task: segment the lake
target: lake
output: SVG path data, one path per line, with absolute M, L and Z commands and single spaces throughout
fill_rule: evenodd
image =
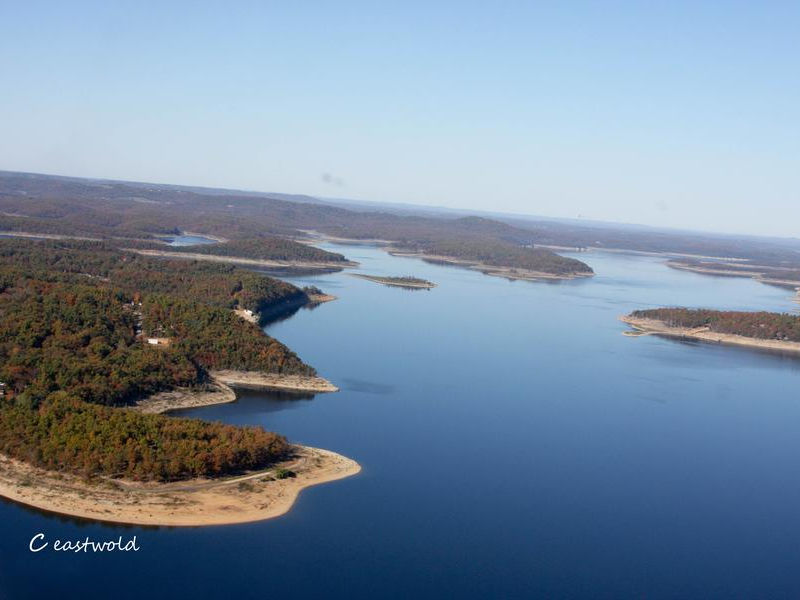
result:
M 660 258 L 597 253 L 575 254 L 598 272 L 594 279 L 553 283 L 512 282 L 464 269 L 432 265 L 362 246 L 325 246 L 361 263 L 362 273 L 418 276 L 439 284 L 431 291 L 388 287 L 342 273 L 291 280 L 300 285 L 316 285 L 340 298 L 266 327 L 342 390 L 338 393 L 306 398 L 249 392 L 233 404 L 183 411 L 185 415 L 240 424 L 258 424 L 287 435 L 293 441 L 334 450 L 360 461 L 364 471 L 355 477 L 306 490 L 288 516 L 260 523 L 208 528 L 146 528 L 105 525 L 45 514 L 5 501 L 0 504 L 0 598 L 121 598 L 534 598 L 797 598 L 800 594 L 800 397 L 800 359 L 742 349 L 646 337 L 626 338 L 617 317 L 634 309 L 666 305 L 785 311 L 796 309 L 791 292 L 747 279 L 715 278 L 667 268 Z M 39 531 L 51 539 L 113 539 L 136 534 L 141 549 L 137 554 L 67 555 L 28 552 L 28 541 Z

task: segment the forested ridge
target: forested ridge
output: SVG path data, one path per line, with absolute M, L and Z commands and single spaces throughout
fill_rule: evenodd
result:
M 0 452 L 42 467 L 81 473 L 163 480 L 216 475 L 263 467 L 286 456 L 286 439 L 258 428 L 242 428 L 156 415 L 144 415 L 122 408 L 146 395 L 180 386 L 206 386 L 209 368 L 226 368 L 312 376 L 314 370 L 278 341 L 233 313 L 232 306 L 268 306 L 305 293 L 286 283 L 230 267 L 188 261 L 154 260 L 124 253 L 94 242 L 48 242 L 24 240 L 0 240 L 0 380 L 5 384 L 0 399 Z M 170 343 L 156 346 L 146 343 L 147 335 L 167 339 Z
M 631 313 L 632 317 L 658 320 L 671 327 L 692 328 L 706 327 L 713 332 L 737 335 L 759 339 L 800 342 L 800 316 L 786 313 L 758 312 L 723 311 L 700 309 L 674 308 L 657 308 L 659 309 L 638 310 Z
M 444 240 L 492 241 L 509 246 L 549 245 L 576 248 L 605 248 L 743 258 L 754 264 L 800 270 L 800 241 L 796 239 L 776 239 L 685 232 L 586 222 L 560 222 L 529 217 L 457 217 L 396 211 L 377 203 L 371 211 L 360 206 L 347 208 L 307 197 L 295 197 L 294 201 L 268 194 L 116 181 L 101 181 L 24 173 L 0 172 L 0 230 L 22 231 L 106 238 L 148 238 L 154 240 L 160 235 L 174 235 L 184 231 L 223 236 L 233 241 L 263 238 L 267 236 L 302 237 L 307 229 L 345 238 L 390 240 L 405 248 L 421 242 Z M 202 252 L 215 253 L 210 247 Z
M 322 262 L 346 262 L 345 256 L 339 253 L 330 252 L 310 245 L 279 237 L 237 239 L 217 244 L 206 244 L 172 247 L 172 251 L 268 260 Z
M 188 249 L 172 247 L 171 251 L 282 260 L 344 261 L 286 239 L 307 237 L 308 229 L 343 238 L 392 240 L 399 248 L 413 248 L 423 244 L 446 242 L 461 253 L 454 257 L 475 260 L 482 254 L 489 264 L 564 274 L 568 272 L 587 272 L 588 267 L 577 261 L 560 257 L 546 249 L 531 252 L 529 247 L 539 242 L 530 230 L 482 217 L 452 218 L 395 214 L 379 210 L 351 210 L 307 198 L 308 202 L 294 202 L 258 194 L 251 194 L 124 182 L 105 182 L 17 173 L 0 173 L 0 231 L 32 232 L 104 238 L 145 239 L 152 243 L 160 236 L 177 234 L 183 231 L 226 237 L 229 242 Z M 493 246 L 491 253 L 481 247 L 487 244 Z

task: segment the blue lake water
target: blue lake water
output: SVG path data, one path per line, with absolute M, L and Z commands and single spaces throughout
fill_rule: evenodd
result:
M 288 516 L 260 523 L 208 528 L 136 528 L 82 522 L 0 502 L 0 598 L 176 598 L 645 598 L 796 598 L 800 596 L 800 397 L 800 359 L 740 349 L 646 337 L 626 338 L 617 317 L 636 308 L 666 305 L 794 311 L 791 292 L 746 279 L 714 278 L 668 269 L 661 259 L 596 253 L 576 255 L 598 271 L 594 280 L 556 283 L 511 282 L 472 271 L 388 256 L 377 248 L 332 246 L 362 264 L 363 273 L 421 276 L 439 284 L 432 291 L 406 291 L 351 277 L 344 273 L 291 280 L 320 287 L 340 299 L 270 325 L 267 330 L 343 389 L 338 393 L 302 399 L 259 393 L 246 394 L 233 404 L 191 410 L 183 414 L 238 424 L 258 424 L 283 433 L 296 442 L 332 449 L 360 461 L 364 470 L 356 477 L 306 490 Z M 28 541 L 40 530 L 50 539 L 108 539 L 136 534 L 142 549 L 137 554 L 89 555 L 29 554 Z

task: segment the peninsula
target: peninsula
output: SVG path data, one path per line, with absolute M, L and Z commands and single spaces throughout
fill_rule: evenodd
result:
M 0 455 L 0 496 L 47 511 L 93 520 L 127 524 L 161 526 L 200 526 L 242 523 L 275 518 L 288 512 L 303 489 L 355 475 L 362 469 L 358 463 L 339 454 L 326 450 L 302 446 L 292 446 L 287 459 L 265 469 L 227 477 L 193 479 L 170 483 L 141 482 L 110 478 L 87 478 L 68 473 L 58 473 L 35 467 L 25 462 Z
M 725 311 L 678 308 L 660 308 L 662 309 L 639 310 L 619 319 L 634 328 L 635 332 L 627 333 L 631 335 L 645 335 L 649 334 L 675 338 L 696 340 L 711 343 L 732 345 L 796 353 L 800 353 L 800 316 L 786 313 Z
M 293 446 L 282 436 L 259 427 L 240 427 L 160 414 L 179 408 L 235 401 L 234 387 L 330 393 L 338 389 L 255 323 L 236 314 L 257 315 L 291 309 L 325 295 L 317 288 L 298 289 L 293 285 L 235 267 L 182 260 L 153 259 L 118 249 L 104 241 L 0 239 L 0 491 L 0 495 L 55 512 L 119 522 L 175 525 L 238 522 L 283 514 L 303 487 L 357 473 L 357 463 L 329 452 Z

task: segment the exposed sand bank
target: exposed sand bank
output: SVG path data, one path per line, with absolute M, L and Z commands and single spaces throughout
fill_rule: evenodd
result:
M 642 335 L 648 334 L 686 339 L 690 339 L 719 344 L 742 346 L 763 349 L 793 352 L 800 352 L 800 342 L 761 339 L 731 334 L 719 333 L 711 331 L 706 327 L 694 328 L 670 327 L 662 321 L 628 316 L 621 316 L 620 320 L 634 328 Z
M 234 402 L 237 397 L 233 387 L 255 390 L 274 390 L 321 393 L 337 392 L 339 389 L 324 378 L 293 375 L 270 374 L 266 373 L 226 370 L 209 372 L 213 380 L 203 389 L 180 388 L 155 394 L 137 401 L 131 408 L 136 411 L 148 414 L 162 413 L 176 410 Z
M 312 230 L 299 230 L 303 233 L 309 235 L 311 239 L 307 238 L 293 238 L 297 242 L 312 245 L 322 242 L 327 242 L 346 245 L 357 245 L 380 246 L 389 245 L 393 243 L 392 241 L 378 238 L 362 238 L 364 239 L 339 237 L 326 234 Z
M 206 390 L 196 390 L 189 388 L 179 388 L 169 391 L 161 392 L 140 400 L 131 408 L 146 414 L 153 414 L 162 413 L 174 410 L 235 402 L 237 397 L 233 389 L 221 382 L 215 381 L 207 386 Z
M 224 263 L 237 264 L 270 268 L 296 268 L 326 270 L 334 269 L 338 271 L 348 267 L 358 266 L 358 263 L 350 261 L 331 262 L 313 261 L 290 261 L 272 260 L 209 254 L 160 250 L 150 249 L 122 248 L 122 250 L 148 256 L 152 256 Z
M 672 268 L 702 274 L 730 277 L 745 277 L 752 278 L 762 283 L 786 287 L 794 287 L 800 285 L 800 281 L 793 279 L 786 279 L 781 276 L 787 269 L 766 266 L 752 265 L 743 265 L 720 262 L 718 266 L 700 265 L 694 265 L 678 261 L 669 260 L 666 264 Z
M 75 476 L 43 470 L 0 455 L 0 496 L 37 508 L 61 514 L 95 520 L 138 525 L 189 526 L 217 525 L 250 522 L 277 517 L 288 512 L 303 489 L 357 474 L 362 469 L 356 461 L 330 451 L 302 446 L 294 446 L 294 455 L 287 461 L 264 471 L 215 480 L 202 479 L 163 484 L 101 479 L 89 482 Z M 278 467 L 294 471 L 297 477 L 276 479 L 274 475 Z
M 319 304 L 329 302 L 338 299 L 336 295 L 324 294 L 307 294 L 310 302 L 310 304 Z
M 473 261 L 444 256 L 405 251 L 396 249 L 388 249 L 389 254 L 396 256 L 418 258 L 438 263 L 468 268 L 480 271 L 485 274 L 515 280 L 541 281 L 546 280 L 569 280 L 592 277 L 595 273 L 577 273 L 557 274 L 509 267 L 495 266 Z
M 277 390 L 312 392 L 316 393 L 335 392 L 340 389 L 324 378 L 316 376 L 286 375 L 282 374 L 265 373 L 250 371 L 224 370 L 216 370 L 209 373 L 215 381 L 234 388 L 258 390 L 266 390 L 270 389 Z
M 28 232 L 10 231 L 0 231 L 0 235 L 3 236 L 22 238 L 24 238 L 58 240 L 68 240 L 91 241 L 103 241 L 102 239 L 98 238 L 53 234 Z

